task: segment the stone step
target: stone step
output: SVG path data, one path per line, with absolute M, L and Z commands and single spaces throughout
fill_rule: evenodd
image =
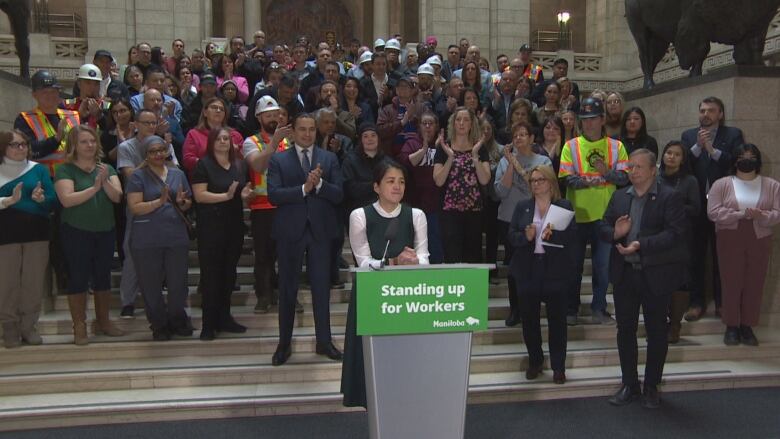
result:
M 275 367 L 270 364 L 270 354 L 245 353 L 240 355 L 195 356 L 69 361 L 51 361 L 43 363 L 6 365 L 0 373 L 0 396 L 63 392 L 138 389 L 143 388 L 188 387 L 245 384 L 293 383 L 338 380 L 341 375 L 341 364 L 311 353 L 296 353 L 285 367 Z M 742 346 L 730 347 L 722 345 L 722 337 L 715 335 L 688 336 L 680 343 L 669 348 L 667 363 L 698 361 L 749 360 L 780 357 L 780 340 L 772 341 L 762 337 L 762 345 L 758 348 Z M 515 372 L 529 367 L 525 347 L 519 344 L 492 346 L 474 345 L 471 358 L 471 374 L 478 374 Z M 566 366 L 568 370 L 586 367 L 619 365 L 619 358 L 614 339 L 570 341 L 568 345 Z M 646 352 L 645 340 L 639 339 L 640 361 L 644 361 Z
M 278 342 L 278 327 L 274 325 L 264 328 L 250 327 L 245 334 L 220 334 L 216 342 L 206 344 L 198 339 L 199 330 L 190 337 L 176 337 L 170 342 L 153 342 L 146 320 L 137 319 L 131 323 L 119 322 L 124 328 L 133 330 L 123 337 L 91 336 L 89 346 L 74 346 L 70 327 L 66 322 L 58 323 L 64 328 L 61 333 L 49 335 L 44 333 L 44 346 L 26 346 L 16 349 L 0 349 L 0 365 L 54 361 L 76 361 L 214 355 L 273 354 Z M 488 330 L 474 333 L 473 345 L 496 345 L 522 343 L 521 327 L 506 328 L 502 319 L 489 321 Z M 568 339 L 572 341 L 597 340 L 615 340 L 616 330 L 614 326 L 587 323 L 567 328 Z M 308 320 L 308 326 L 300 326 L 301 317 L 297 318 L 293 339 L 293 350 L 297 353 L 314 353 L 315 340 L 312 316 L 304 314 L 303 321 Z M 682 336 L 715 335 L 722 338 L 723 326 L 717 319 L 708 317 L 697 322 L 682 325 Z M 344 324 L 332 324 L 332 334 L 338 345 L 343 346 Z M 542 320 L 543 338 L 547 338 L 546 323 Z M 644 328 L 640 324 L 639 336 L 644 337 Z M 196 327 L 201 323 L 196 317 L 194 322 Z
M 111 390 L 7 396 L 0 399 L 0 430 L 6 431 L 82 425 L 173 420 L 204 419 L 311 413 L 328 413 L 360 410 L 342 408 L 338 379 L 308 382 L 256 383 L 189 387 L 131 388 L 124 390 Z M 521 370 L 499 373 L 471 373 L 469 383 L 469 403 L 478 403 L 606 396 L 616 391 L 620 385 L 620 368 L 614 365 L 571 368 L 567 373 L 568 382 L 564 385 L 552 384 L 551 375 L 547 370 L 538 380 L 528 381 Z M 758 359 L 689 361 L 678 363 L 667 363 L 661 391 L 677 391 L 776 386 L 780 385 L 780 358 L 760 358 Z
M 250 328 L 263 329 L 278 329 L 278 313 L 276 307 L 272 307 L 270 312 L 263 314 L 254 314 L 254 298 L 251 305 L 235 305 L 231 307 L 232 313 L 238 322 Z M 42 335 L 72 334 L 72 321 L 68 309 L 51 311 L 43 314 L 39 320 L 38 329 Z M 118 319 L 116 314 L 112 314 L 116 325 L 127 332 L 148 332 L 148 324 L 142 310 L 136 308 L 135 319 Z M 509 314 L 509 303 L 507 298 L 489 298 L 488 319 L 493 320 L 504 320 Z M 348 303 L 346 302 L 331 303 L 330 308 L 331 325 L 335 328 L 345 326 Z M 313 327 L 314 323 L 312 308 L 308 300 L 304 305 L 304 312 L 296 316 L 296 327 Z M 590 321 L 590 305 L 591 297 L 583 296 L 580 308 L 580 320 L 585 323 Z M 202 312 L 200 308 L 194 307 L 188 310 L 194 326 L 200 329 Z M 607 296 L 607 312 L 614 312 L 612 297 Z M 93 318 L 91 311 L 88 316 L 88 321 Z M 546 315 L 544 308 L 542 308 L 542 316 Z

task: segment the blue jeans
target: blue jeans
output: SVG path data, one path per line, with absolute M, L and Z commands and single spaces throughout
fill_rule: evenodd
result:
M 606 293 L 609 281 L 609 263 L 611 244 L 599 239 L 598 232 L 603 220 L 598 220 L 593 222 L 577 224 L 578 246 L 575 250 L 577 258 L 577 273 L 568 304 L 567 315 L 577 315 L 581 304 L 580 297 L 582 278 L 587 244 L 591 244 L 592 274 L 592 281 L 593 295 L 591 305 L 591 311 L 606 311 Z
M 438 212 L 435 213 L 429 212 L 426 215 L 428 238 L 429 262 L 432 264 L 441 264 L 444 258 L 443 251 L 443 245 L 441 235 L 441 231 L 439 223 L 440 216 Z

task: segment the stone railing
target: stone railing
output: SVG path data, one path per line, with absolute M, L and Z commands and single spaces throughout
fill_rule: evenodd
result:
M 586 73 L 591 73 L 600 72 L 602 67 L 602 55 L 593 53 L 575 53 L 570 51 L 552 52 L 542 52 L 538 51 L 533 53 L 532 62 L 541 65 L 545 71 L 551 71 L 555 60 L 561 58 L 568 59 L 570 67 L 570 74 L 579 72 Z
M 73 81 L 80 66 L 84 63 L 88 50 L 87 38 L 53 37 L 47 34 L 30 34 L 30 46 L 31 50 L 30 65 L 31 74 L 38 70 L 47 69 L 53 73 L 63 82 L 67 84 Z M 13 35 L 0 34 L 0 70 L 19 75 L 19 62 L 16 52 Z

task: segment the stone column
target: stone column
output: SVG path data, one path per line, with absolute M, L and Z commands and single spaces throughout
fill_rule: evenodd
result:
M 254 32 L 261 29 L 261 0 L 244 0 L 244 34 L 247 44 L 252 44 Z
M 389 0 L 373 0 L 373 35 L 370 43 L 373 44 L 374 39 L 379 38 L 387 39 L 389 32 Z

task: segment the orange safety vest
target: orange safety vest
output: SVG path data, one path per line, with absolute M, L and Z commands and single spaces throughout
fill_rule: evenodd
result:
M 65 119 L 67 125 L 63 137 L 58 146 L 57 150 L 46 156 L 36 161 L 48 167 L 51 176 L 54 177 L 55 167 L 65 161 L 66 153 L 66 133 L 75 126 L 80 124 L 80 118 L 78 112 L 60 109 L 57 109 L 57 113 L 60 119 Z M 53 127 L 44 112 L 37 108 L 31 112 L 21 112 L 20 114 L 35 135 L 36 140 L 41 141 L 57 135 L 57 128 Z
M 524 68 L 523 76 L 527 77 L 531 79 L 538 84 L 540 76 L 542 72 L 542 66 L 533 64 L 534 63 L 530 63 Z
M 250 168 L 252 182 L 256 196 L 249 204 L 250 209 L 254 210 L 259 209 L 268 209 L 275 208 L 268 199 L 267 186 L 267 172 L 260 173 Z M 250 140 L 257 146 L 258 150 L 262 152 L 264 150 L 265 146 L 270 140 L 261 140 L 258 135 L 254 135 L 247 138 Z M 286 138 L 281 141 L 277 147 L 277 152 L 282 152 L 286 150 L 290 147 L 288 140 Z

